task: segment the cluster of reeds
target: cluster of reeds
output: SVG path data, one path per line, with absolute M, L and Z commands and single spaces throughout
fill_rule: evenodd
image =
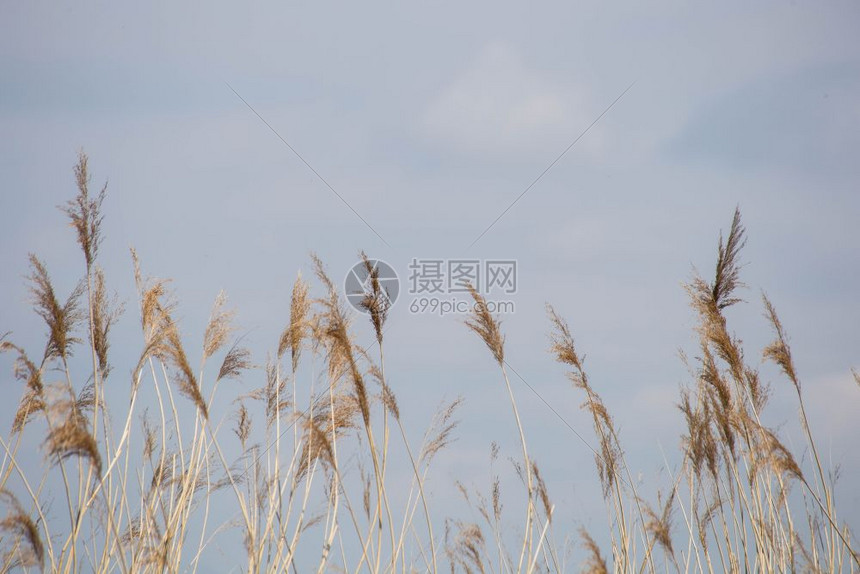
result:
M 0 572 L 17 566 L 59 572 L 173 572 L 195 570 L 225 530 L 241 530 L 249 572 L 296 570 L 296 552 L 302 547 L 305 569 L 313 546 L 318 570 L 367 568 L 375 572 L 412 568 L 437 570 L 437 550 L 423 485 L 434 455 L 451 441 L 455 404 L 444 406 L 416 452 L 407 441 L 395 395 L 385 381 L 383 353 L 388 300 L 367 257 L 363 257 L 373 278 L 364 303 L 376 334 L 376 350 L 365 349 L 355 342 L 349 314 L 320 260 L 314 259 L 316 273 L 326 293 L 320 299 L 311 299 L 309 285 L 299 276 L 293 287 L 290 316 L 264 371 L 264 385 L 248 393 L 233 390 L 228 412 L 215 412 L 224 381 L 244 377 L 253 365 L 250 352 L 236 341 L 233 317 L 223 294 L 216 298 L 195 369 L 175 318 L 176 306 L 165 280 L 146 278 L 133 251 L 143 345 L 129 382 L 111 376 L 109 385 L 128 385 L 128 403 L 111 410 L 104 391 L 112 371 L 109 361 L 110 331 L 123 309 L 109 296 L 104 274 L 98 265 L 104 192 L 91 196 L 87 157 L 82 154 L 74 170 L 79 193 L 65 208 L 84 255 L 84 278 L 65 300 L 58 298 L 44 262 L 31 255 L 30 287 L 36 311 L 49 332 L 44 351 L 37 360 L 3 336 L 0 351 L 14 356 L 14 375 L 25 385 L 0 465 L 0 495 L 7 511 L 1 523 L 3 550 Z M 393 455 L 404 456 L 413 472 L 404 506 L 396 508 L 389 502 L 387 472 Z M 25 435 L 41 433 L 45 460 L 39 475 L 20 464 Z M 304 360 L 326 366 L 318 376 L 301 372 Z M 62 488 L 64 512 L 53 506 L 54 488 Z M 371 464 L 359 479 L 343 476 L 356 468 Z M 81 349 L 92 356 L 88 362 L 70 360 Z M 404 448 L 390 449 L 392 429 Z
M 394 391 L 386 381 L 384 347 L 389 301 L 371 261 L 362 253 L 369 280 L 362 304 L 374 333 L 374 348 L 358 345 L 348 310 L 319 258 L 312 259 L 323 296 L 311 298 L 311 286 L 299 275 L 292 288 L 290 314 L 272 356 L 258 369 L 236 335 L 234 316 L 223 293 L 216 298 L 200 349 L 191 352 L 181 335 L 169 282 L 145 277 L 132 250 L 143 345 L 128 382 L 111 368 L 111 331 L 124 309 L 110 293 L 99 260 L 105 187 L 92 196 L 86 155 L 81 154 L 74 170 L 78 193 L 64 208 L 83 254 L 83 278 L 65 299 L 59 297 L 43 262 L 31 254 L 29 284 L 35 310 L 48 329 L 43 352 L 32 355 L 3 335 L 0 352 L 13 358 L 13 372 L 23 388 L 3 449 L 0 471 L 0 572 L 15 568 L 60 572 L 172 572 L 205 570 L 206 558 L 229 532 L 240 532 L 244 545 L 243 569 L 249 572 L 326 571 L 412 572 L 417 571 L 513 572 L 564 571 L 566 563 L 553 532 L 554 506 L 537 462 L 530 458 L 526 435 L 509 378 L 503 331 L 478 291 L 470 290 L 476 306 L 466 325 L 485 342 L 498 366 L 519 436 L 522 457 L 513 461 L 523 485 L 525 514 L 513 524 L 504 523 L 499 480 L 494 481 L 487 496 L 458 485 L 464 497 L 478 508 L 483 524 L 453 518 L 437 525 L 424 486 L 433 457 L 452 441 L 458 400 L 441 407 L 417 450 L 410 444 Z M 608 534 L 582 532 L 586 572 L 725 571 L 855 571 L 860 564 L 848 528 L 838 520 L 832 482 L 821 461 L 805 411 L 801 387 L 784 330 L 771 303 L 763 296 L 766 315 L 776 336 L 762 356 L 777 364 L 795 390 L 811 462 L 807 471 L 761 417 L 769 392 L 727 325 L 725 309 L 738 302 L 739 258 L 745 232 L 737 212 L 725 242 L 721 238 L 713 281 L 695 277 L 687 288 L 698 319 L 699 345 L 692 384 L 682 392 L 679 406 L 686 424 L 681 463 L 668 490 L 650 505 L 637 489 L 610 411 L 589 378 L 567 322 L 549 306 L 553 355 L 581 394 L 597 440 L 594 457 L 609 516 Z M 395 488 L 389 475 L 395 456 L 411 474 L 410 485 Z M 23 460 L 31 438 L 42 445 L 43 464 Z M 230 379 L 257 380 L 263 380 L 256 390 L 240 392 Z M 127 388 L 120 405 L 107 386 Z M 490 460 L 496 461 L 500 449 L 493 443 Z M 606 558 L 598 541 L 610 544 Z
M 776 430 L 763 424 L 761 415 L 770 394 L 757 369 L 746 361 L 741 341 L 729 331 L 725 309 L 740 302 L 735 291 L 741 286 L 739 257 L 746 238 L 737 209 L 727 238 L 720 238 L 715 275 L 709 282 L 697 274 L 686 287 L 698 320 L 698 363 L 690 369 L 695 382 L 681 391 L 679 406 L 687 428 L 682 440 L 682 462 L 666 492 L 657 492 L 655 504 L 647 503 L 628 465 L 617 428 L 607 406 L 590 381 L 568 325 L 552 306 L 546 306 L 552 330 L 551 354 L 568 369 L 567 378 L 584 396 L 582 407 L 590 417 L 597 442 L 594 458 L 608 513 L 610 557 L 608 562 L 594 536 L 582 528 L 579 532 L 585 552 L 584 573 L 677 571 L 682 572 L 854 572 L 860 570 L 860 560 L 847 525 L 839 521 L 834 500 L 834 479 L 824 469 L 808 422 L 800 383 L 784 329 L 771 302 L 762 294 L 766 318 L 774 332 L 774 341 L 763 350 L 762 358 L 777 365 L 796 393 L 811 469 L 804 471 L 794 453 L 782 441 Z M 527 512 L 517 555 L 509 554 L 502 534 L 498 482 L 493 483 L 489 500 L 478 493 L 477 509 L 493 538 L 490 545 L 480 524 L 452 522 L 456 536 L 445 530 L 451 564 L 469 572 L 507 572 L 562 571 L 564 563 L 553 539 L 546 537 L 554 509 L 536 463 L 529 458 L 523 427 L 507 374 L 500 322 L 490 315 L 482 297 L 471 289 L 476 305 L 467 326 L 484 341 L 501 370 L 522 444 L 522 461 L 516 464 L 526 490 Z M 678 525 L 672 523 L 677 514 L 683 518 Z M 461 486 L 463 496 L 469 501 L 469 493 Z
M 694 382 L 682 391 L 678 406 L 684 417 L 686 432 L 682 438 L 682 463 L 666 493 L 658 493 L 655 507 L 645 502 L 628 467 L 616 428 L 607 408 L 590 383 L 565 321 L 549 308 L 554 334 L 552 349 L 558 362 L 570 367 L 569 378 L 585 395 L 584 407 L 591 415 L 598 444 L 594 457 L 610 516 L 611 570 L 619 572 L 667 570 L 706 572 L 780 572 L 797 571 L 828 572 L 855 571 L 860 565 L 847 525 L 839 523 L 833 499 L 833 480 L 824 470 L 807 418 L 801 388 L 783 327 L 769 298 L 762 294 L 766 315 L 776 339 L 762 351 L 763 358 L 777 364 L 795 391 L 812 468 L 804 471 L 794 453 L 783 443 L 775 429 L 765 426 L 761 416 L 771 391 L 745 357 L 741 341 L 729 330 L 725 309 L 740 302 L 740 253 L 746 240 L 740 214 L 736 209 L 727 238 L 720 238 L 715 272 L 711 282 L 696 274 L 686 288 L 698 319 L 697 333 L 699 343 L 696 364 L 690 367 Z M 590 555 L 587 571 L 602 572 L 609 570 L 593 537 L 583 532 L 583 543 Z M 664 558 L 659 563 L 654 554 L 655 547 L 662 550 Z M 682 516 L 677 527 L 671 522 L 676 515 Z

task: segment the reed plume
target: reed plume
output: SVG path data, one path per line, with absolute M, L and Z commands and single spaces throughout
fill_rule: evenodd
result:
M 49 333 L 44 356 L 45 361 L 55 358 L 65 361 L 72 355 L 73 346 L 82 341 L 73 335 L 74 331 L 80 324 L 84 317 L 81 307 L 81 299 L 85 287 L 83 283 L 78 283 L 64 303 L 60 304 L 45 266 L 36 256 L 30 254 L 31 273 L 29 277 L 31 295 L 35 311 L 43 320 L 48 328 Z
M 473 285 L 467 284 L 466 286 L 474 302 L 471 317 L 465 321 L 466 326 L 479 336 L 490 350 L 498 364 L 502 366 L 504 362 L 504 338 L 500 328 L 500 322 L 493 317 L 489 310 L 485 299 L 476 290 Z
M 0 499 L 4 500 L 9 508 L 6 515 L 0 522 L 0 532 L 6 533 L 6 536 L 0 536 L 0 541 L 6 538 L 11 537 L 12 541 L 3 558 L 4 570 L 17 566 L 24 567 L 35 565 L 43 570 L 45 559 L 45 552 L 38 526 L 26 512 L 16 496 L 6 489 L 0 489 Z
M 308 316 L 310 309 L 309 286 L 302 278 L 300 273 L 295 282 L 292 290 L 290 320 L 288 326 L 283 332 L 279 340 L 278 353 L 279 358 L 289 349 L 291 353 L 292 369 L 295 373 L 300 356 L 303 340 L 310 334 L 311 326 L 308 321 Z
M 106 195 L 107 182 L 95 197 L 91 197 L 89 191 L 90 176 L 88 166 L 88 156 L 81 150 L 74 170 L 75 178 L 79 192 L 74 199 L 70 200 L 63 209 L 69 218 L 73 227 L 76 231 L 78 242 L 84 254 L 88 272 L 95 260 L 101 241 L 101 227 L 103 219 L 101 207 Z

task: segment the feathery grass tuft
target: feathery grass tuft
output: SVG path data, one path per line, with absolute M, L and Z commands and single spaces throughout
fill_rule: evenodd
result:
M 501 332 L 500 327 L 500 322 L 492 316 L 488 309 L 485 299 L 472 285 L 468 283 L 467 288 L 474 301 L 473 312 L 470 318 L 465 321 L 466 326 L 478 335 L 484 342 L 492 353 L 494 358 L 500 366 L 504 363 L 504 337 Z
M 216 298 L 204 335 L 203 354 L 204 360 L 214 354 L 224 346 L 229 338 L 233 331 L 232 320 L 235 315 L 235 311 L 223 309 L 227 301 L 227 296 L 222 290 Z
M 94 262 L 101 242 L 101 227 L 103 218 L 101 207 L 106 195 L 107 183 L 95 197 L 91 197 L 89 193 L 90 177 L 88 167 L 88 157 L 85 153 L 80 152 L 74 171 L 79 194 L 67 203 L 63 210 L 70 219 L 73 227 L 77 233 L 77 240 L 84 253 L 88 271 Z
M 379 279 L 379 269 L 371 263 L 364 251 L 361 251 L 360 256 L 364 265 L 370 281 L 370 288 L 365 294 L 363 298 L 360 302 L 360 306 L 370 314 L 371 321 L 376 335 L 377 342 L 381 344 L 383 339 L 383 329 L 386 321 L 390 306 L 390 300 L 389 293 L 381 287 Z
M 583 574 L 608 574 L 609 571 L 605 560 L 602 555 L 599 547 L 592 537 L 584 528 L 580 528 L 579 532 L 582 543 L 588 553 L 588 557 L 583 570 Z
M 87 422 L 81 415 L 76 406 L 66 407 L 67 412 L 62 423 L 51 430 L 46 439 L 46 449 L 50 456 L 56 457 L 58 461 L 72 456 L 76 456 L 88 459 L 95 469 L 98 476 L 102 475 L 102 462 L 95 437 L 89 432 Z M 59 405 L 54 408 L 63 408 Z
M 72 334 L 82 321 L 84 317 L 81 309 L 81 300 L 84 290 L 84 285 L 80 282 L 71 293 L 64 304 L 59 303 L 45 265 L 35 255 L 30 254 L 30 262 L 32 271 L 29 277 L 31 293 L 35 310 L 47 325 L 49 332 L 48 340 L 44 355 L 45 360 L 56 358 L 66 361 L 72 354 L 73 345 L 82 342 Z
M 4 500 L 9 508 L 6 515 L 0 522 L 0 531 L 8 534 L 12 539 L 11 544 L 5 540 L 8 547 L 3 559 L 3 571 L 17 566 L 24 567 L 35 565 L 42 569 L 44 565 L 44 548 L 37 525 L 25 511 L 22 505 L 12 493 L 5 489 L 0 489 L 0 499 Z M 0 537 L 1 542 L 7 537 Z
M 283 355 L 288 348 L 291 352 L 292 369 L 295 373 L 300 357 L 303 341 L 308 335 L 311 327 L 307 320 L 310 309 L 309 286 L 299 274 L 293 287 L 291 301 L 291 309 L 289 325 L 282 334 L 279 342 L 278 353 L 279 357 Z
M 225 356 L 216 379 L 216 381 L 226 378 L 238 379 L 242 373 L 252 367 L 251 356 L 251 352 L 246 348 L 234 345 Z

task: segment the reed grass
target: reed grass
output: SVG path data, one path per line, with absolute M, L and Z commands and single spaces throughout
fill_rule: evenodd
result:
M 508 375 L 504 331 L 479 292 L 470 287 L 475 309 L 464 324 L 486 344 L 507 394 L 522 453 L 512 459 L 523 488 L 506 499 L 523 502 L 524 516 L 507 514 L 497 474 L 485 492 L 456 484 L 478 521 L 453 516 L 437 524 L 427 489 L 428 472 L 437 455 L 454 441 L 461 398 L 442 405 L 417 446 L 409 442 L 404 414 L 385 375 L 385 334 L 390 305 L 371 261 L 361 252 L 371 282 L 362 304 L 374 335 L 375 347 L 364 348 L 356 341 L 353 320 L 321 260 L 312 256 L 320 296 L 299 274 L 292 288 L 290 314 L 265 366 L 259 367 L 236 335 L 235 314 L 223 292 L 215 299 L 200 349 L 187 347 L 175 317 L 178 307 L 167 280 L 145 277 L 137 254 L 132 250 L 141 334 L 140 353 L 127 382 L 111 366 L 111 353 L 113 328 L 125 309 L 111 293 L 99 259 L 107 186 L 92 196 L 87 155 L 81 154 L 73 170 L 78 194 L 63 207 L 83 256 L 82 279 L 65 298 L 57 293 L 44 261 L 30 254 L 29 286 L 33 307 L 46 329 L 44 348 L 33 356 L 6 335 L 0 337 L 0 353 L 9 356 L 22 393 L 4 439 L 0 470 L 0 571 L 99 572 L 192 572 L 205 570 L 205 558 L 223 537 L 240 536 L 247 572 L 440 572 L 696 572 L 857 572 L 860 564 L 852 532 L 839 516 L 832 476 L 824 464 L 806 412 L 803 390 L 785 329 L 771 301 L 762 294 L 763 311 L 775 337 L 760 355 L 778 368 L 796 394 L 807 462 L 762 420 L 771 392 L 730 327 L 725 310 L 740 303 L 741 257 L 746 233 L 736 210 L 727 237 L 720 237 L 714 274 L 708 279 L 696 274 L 686 288 L 696 320 L 696 360 L 689 362 L 691 381 L 680 393 L 677 410 L 684 424 L 679 463 L 668 484 L 649 499 L 628 466 L 621 434 L 597 383 L 590 379 L 568 322 L 548 305 L 552 357 L 562 366 L 593 427 L 595 469 L 608 514 L 608 532 L 556 532 L 555 507 L 539 463 L 530 457 L 526 431 Z M 558 535 L 581 539 L 578 564 L 569 565 Z M 410 470 L 404 497 L 390 475 L 394 459 Z M 45 462 L 34 469 L 22 456 L 31 441 L 40 442 Z M 261 378 L 260 387 L 241 394 L 228 381 Z M 126 387 L 125 402 L 108 401 L 107 385 Z M 500 448 L 493 442 L 489 466 L 494 469 Z

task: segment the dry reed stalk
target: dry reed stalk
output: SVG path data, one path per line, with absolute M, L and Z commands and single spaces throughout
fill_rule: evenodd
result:
M 164 281 L 144 281 L 141 276 L 139 262 L 136 252 L 132 250 L 136 279 L 141 294 L 141 314 L 145 340 L 145 347 L 134 373 L 139 371 L 151 356 L 165 364 L 170 365 L 174 370 L 173 382 L 177 385 L 180 393 L 192 401 L 205 420 L 208 418 L 208 408 L 200 389 L 197 379 L 190 365 L 180 336 L 179 329 L 172 316 L 175 304 L 168 299 Z M 220 339 L 210 332 L 208 341 L 210 348 Z
M 535 492 L 532 462 L 528 454 L 526 439 L 516 403 L 505 367 L 504 356 L 504 338 L 500 328 L 500 322 L 490 314 L 485 298 L 470 284 L 466 284 L 467 288 L 474 301 L 470 318 L 464 323 L 483 340 L 501 369 L 506 386 L 519 433 L 522 450 L 525 480 L 527 488 L 527 509 L 523 544 L 517 568 L 518 573 L 522 568 L 523 564 L 529 564 L 532 550 L 532 542 L 533 534 L 532 529 L 535 511 L 534 500 Z

